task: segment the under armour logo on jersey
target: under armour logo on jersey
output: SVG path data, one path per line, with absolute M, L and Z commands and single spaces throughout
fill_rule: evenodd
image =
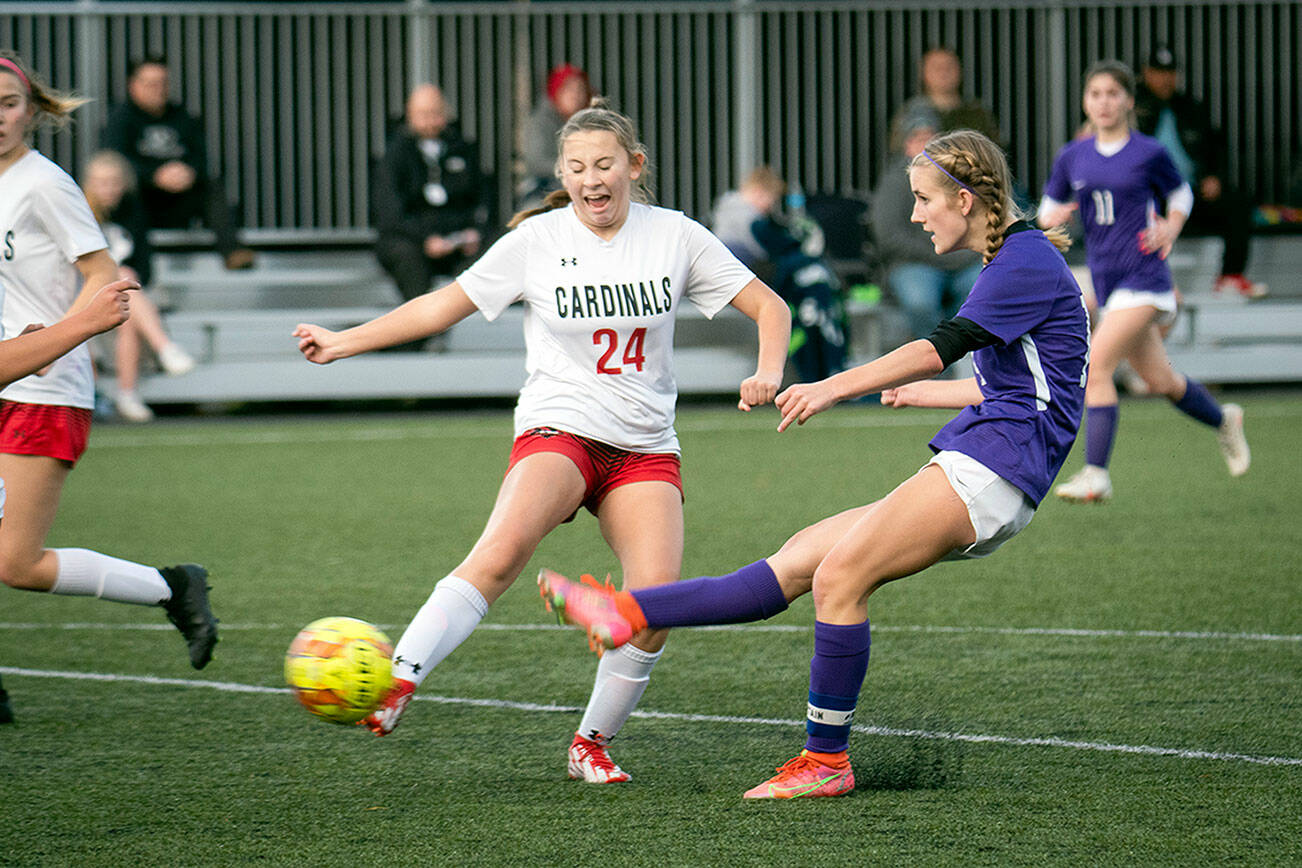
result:
M 577 266 L 577 257 L 561 257 L 561 266 L 563 267 L 569 265 Z

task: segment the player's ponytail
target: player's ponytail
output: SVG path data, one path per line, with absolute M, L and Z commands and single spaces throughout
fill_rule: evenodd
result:
M 541 205 L 533 208 L 522 210 L 513 215 L 506 225 L 507 230 L 513 229 L 528 218 L 568 205 L 571 201 L 568 192 L 562 188 L 548 192 Z
M 1014 220 L 1024 220 L 1029 216 L 1017 206 L 1012 195 L 1011 173 L 1004 152 L 984 134 L 973 130 L 961 129 L 933 138 L 911 162 L 910 167 L 927 167 L 936 169 L 943 185 L 949 187 L 951 195 L 956 195 L 960 189 L 967 189 L 982 206 L 987 225 L 986 234 L 987 242 L 982 261 L 987 265 L 1001 248 L 1004 240 L 1004 228 L 1010 217 Z M 1058 228 L 1044 233 L 1059 251 L 1066 251 L 1071 243 L 1066 231 Z
M 643 160 L 643 169 L 630 191 L 631 200 L 645 204 L 654 204 L 655 198 L 651 182 L 651 166 L 646 146 L 639 140 L 634 123 L 629 117 L 608 107 L 604 98 L 595 97 L 588 107 L 577 112 L 563 125 L 557 136 L 557 158 L 553 172 L 557 178 L 562 176 L 561 156 L 565 140 L 578 132 L 600 131 L 612 133 L 631 160 L 639 154 Z M 570 204 L 570 197 L 564 189 L 549 192 L 540 206 L 516 213 L 507 224 L 508 229 L 514 228 L 528 218 Z
M 15 76 L 26 89 L 29 101 L 35 110 L 33 121 L 27 128 L 28 133 L 46 123 L 59 127 L 66 125 L 73 110 L 90 100 L 73 94 L 56 91 L 48 87 L 27 65 L 16 53 L 8 50 L 0 50 L 0 73 L 7 72 Z

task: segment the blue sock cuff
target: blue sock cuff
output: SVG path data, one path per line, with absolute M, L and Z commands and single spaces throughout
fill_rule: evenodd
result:
M 766 560 L 762 559 L 739 570 L 737 574 L 739 579 L 755 597 L 762 618 L 767 619 L 787 609 L 789 604 L 773 570 Z
M 815 621 L 815 654 L 830 657 L 848 657 L 866 653 L 870 647 L 871 637 L 869 620 L 862 623 L 851 625 L 836 625 L 819 621 Z

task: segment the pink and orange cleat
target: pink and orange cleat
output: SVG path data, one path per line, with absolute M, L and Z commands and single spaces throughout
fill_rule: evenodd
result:
M 847 758 L 842 765 L 828 765 L 807 751 L 802 751 L 800 755 L 779 766 L 776 775 L 744 793 L 743 799 L 788 799 L 839 796 L 851 792 L 855 785 L 853 772 Z
M 612 649 L 627 643 L 644 625 L 635 625 L 623 613 L 617 599 L 618 591 L 608 582 L 603 586 L 590 576 L 582 576 L 582 583 L 574 582 L 551 570 L 543 568 L 539 573 L 538 582 L 541 596 L 548 610 L 555 613 L 559 621 L 578 626 L 588 634 L 589 648 L 599 655 L 607 649 Z

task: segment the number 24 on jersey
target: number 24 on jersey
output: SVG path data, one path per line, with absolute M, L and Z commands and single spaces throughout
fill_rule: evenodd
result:
M 611 362 L 619 350 L 620 338 L 615 329 L 603 328 L 595 331 L 592 336 L 593 345 L 606 347 L 597 362 L 596 370 L 598 374 L 618 375 L 624 372 L 624 367 Z M 624 366 L 630 366 L 641 373 L 645 362 L 644 347 L 646 328 L 640 326 L 631 333 L 623 347 L 622 361 Z

